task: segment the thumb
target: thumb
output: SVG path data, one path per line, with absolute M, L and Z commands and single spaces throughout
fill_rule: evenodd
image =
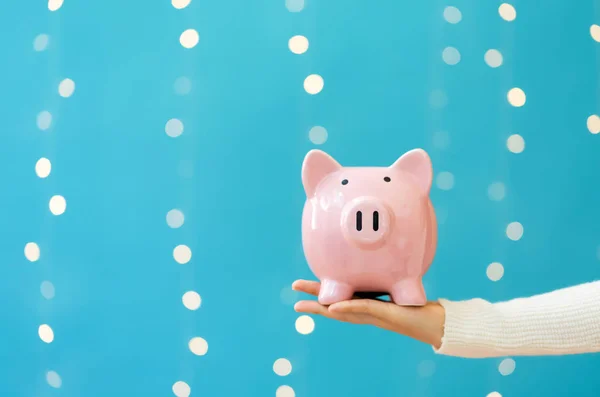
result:
M 369 315 L 379 319 L 384 320 L 389 316 L 390 312 L 389 303 L 376 300 L 362 299 L 354 299 L 352 300 L 335 303 L 329 306 L 329 310 L 333 313 L 340 313 Z

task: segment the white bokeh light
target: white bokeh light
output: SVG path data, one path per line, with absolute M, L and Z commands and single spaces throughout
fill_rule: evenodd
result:
M 174 248 L 173 252 L 173 256 L 176 262 L 180 264 L 186 264 L 190 261 L 192 256 L 192 252 L 190 248 L 186 245 L 179 245 Z
M 449 146 L 450 142 L 450 137 L 448 133 L 448 132 L 441 130 L 443 131 L 438 131 L 434 132 L 432 140 L 433 140 L 433 146 L 441 150 L 445 149 Z
M 507 147 L 509 151 L 513 153 L 518 154 L 523 152 L 525 148 L 525 142 L 523 137 L 517 134 L 512 134 L 507 140 Z
M 287 359 L 283 358 L 279 358 L 274 362 L 273 366 L 273 370 L 277 375 L 281 376 L 285 376 L 289 375 L 292 371 L 292 367 L 291 362 Z
M 48 0 L 48 9 L 51 11 L 56 11 L 62 7 L 64 0 Z
M 182 211 L 178 209 L 172 209 L 167 213 L 166 218 L 167 225 L 172 228 L 180 228 L 184 223 L 185 219 L 184 215 Z
M 66 210 L 67 205 L 66 201 L 64 197 L 60 195 L 56 195 L 52 197 L 51 198 L 49 202 L 49 208 L 52 214 L 58 216 L 58 215 L 62 215 Z
M 504 199 L 506 191 L 505 185 L 501 182 L 495 182 L 491 184 L 490 184 L 487 191 L 489 199 L 493 201 L 500 201 Z
M 75 90 L 75 83 L 72 79 L 68 78 L 63 79 L 59 84 L 58 91 L 60 96 L 66 98 L 71 97 Z
M 48 300 L 54 299 L 55 295 L 55 288 L 53 284 L 49 281 L 43 281 L 40 286 L 40 292 L 43 297 Z
M 495 391 L 494 391 L 490 393 L 485 397 L 502 397 L 502 396 L 499 392 Z
M 173 118 L 173 119 L 168 120 L 165 126 L 165 131 L 168 136 L 174 138 L 178 137 L 182 134 L 184 130 L 184 126 L 180 119 Z
M 321 92 L 324 86 L 324 80 L 320 75 L 316 74 L 308 75 L 304 81 L 304 88 L 306 92 L 312 95 L 317 94 Z
M 30 242 L 25 245 L 24 252 L 26 259 L 30 261 L 31 262 L 36 262 L 40 257 L 40 250 L 39 246 L 35 243 L 34 242 Z
M 320 126 L 313 126 L 309 131 L 309 140 L 314 144 L 318 145 L 323 144 L 327 141 L 328 137 L 328 133 L 326 129 L 324 127 Z
M 510 104 L 514 107 L 523 107 L 526 102 L 526 95 L 524 91 L 520 88 L 516 87 L 511 89 L 510 89 L 507 94 L 507 99 Z
M 498 11 L 501 18 L 507 21 L 514 21 L 516 18 L 516 11 L 514 7 L 510 4 L 506 3 L 504 3 L 499 6 Z
M 193 311 L 199 309 L 201 305 L 202 301 L 200 296 L 197 292 L 193 291 L 187 291 L 182 297 L 182 301 L 184 306 L 188 309 Z
M 172 389 L 173 392 L 176 397 L 189 397 L 191 392 L 191 388 L 190 387 L 186 382 L 182 381 L 178 381 L 173 384 Z
M 498 281 L 503 277 L 504 273 L 504 268 L 502 264 L 498 262 L 494 262 L 490 264 L 489 264 L 486 270 L 486 274 L 489 280 L 494 281 L 494 282 Z
M 443 13 L 444 18 L 447 22 L 452 24 L 456 24 L 460 22 L 462 18 L 462 14 L 460 10 L 456 7 L 452 6 L 446 6 Z
M 40 34 L 34 38 L 33 46 L 34 50 L 39 52 L 47 49 L 49 42 L 49 36 L 46 34 Z
M 208 344 L 206 340 L 200 337 L 194 337 L 189 341 L 188 346 L 191 352 L 195 355 L 199 356 L 203 356 L 207 353 L 208 349 Z
M 301 54 L 305 53 L 308 49 L 309 47 L 309 43 L 308 39 L 304 36 L 300 35 L 296 35 L 296 36 L 291 37 L 288 42 L 288 46 L 291 52 L 295 54 Z
M 40 158 L 36 163 L 35 167 L 35 171 L 38 177 L 43 178 L 45 178 L 49 176 L 52 168 L 50 160 L 46 158 Z
M 439 189 L 444 190 L 450 190 L 453 188 L 454 184 L 454 176 L 451 172 L 443 171 L 438 174 L 436 178 L 436 184 Z
M 312 333 L 314 331 L 315 325 L 314 321 L 310 316 L 306 315 L 301 315 L 296 319 L 295 326 L 298 333 L 305 335 Z
M 590 133 L 595 134 L 596 134 L 600 133 L 600 116 L 599 116 L 595 114 L 590 116 L 589 116 L 587 120 L 587 127 Z
M 502 65 L 503 61 L 503 57 L 501 53 L 496 49 L 489 49 L 484 55 L 484 60 L 486 64 L 492 68 L 496 68 Z
M 506 376 L 507 376 L 513 373 L 516 367 L 516 365 L 515 361 L 511 358 L 507 358 L 502 360 L 498 367 L 498 369 L 501 375 Z
M 49 344 L 49 343 L 53 342 L 54 338 L 54 333 L 52 329 L 49 325 L 45 324 L 43 324 L 39 326 L 38 331 L 39 336 L 42 341 Z
M 281 385 L 276 391 L 276 397 L 295 397 L 295 393 L 292 387 L 291 387 L 287 385 Z
M 49 386 L 53 388 L 60 388 L 62 384 L 62 380 L 58 373 L 54 371 L 48 371 L 46 374 L 46 380 Z
M 37 116 L 36 121 L 37 127 L 41 130 L 46 130 L 50 128 L 52 121 L 52 116 L 50 112 L 48 111 L 41 111 Z
M 191 0 L 172 0 L 171 2 L 174 8 L 178 9 L 182 9 L 188 6 L 191 2 Z
M 459 63 L 461 59 L 461 57 L 460 53 L 456 48 L 452 47 L 446 47 L 442 52 L 442 58 L 445 63 L 449 65 L 455 65 Z
M 445 107 L 448 103 L 448 98 L 444 90 L 438 89 L 434 89 L 431 93 L 429 97 L 429 102 L 432 108 L 437 109 L 441 109 Z
M 188 77 L 184 76 L 179 76 L 175 81 L 173 86 L 174 90 L 177 95 L 186 95 L 190 93 L 192 88 L 192 84 L 190 79 Z
M 305 1 L 303 0 L 286 0 L 286 8 L 291 12 L 299 12 L 303 10 L 305 5 Z
M 506 234 L 509 239 L 513 241 L 517 241 L 521 239 L 523 235 L 524 231 L 524 229 L 521 223 L 517 222 L 512 222 L 507 226 L 506 230 Z
M 199 40 L 199 36 L 198 32 L 194 29 L 186 29 L 180 36 L 180 44 L 185 48 L 190 49 L 194 47 L 198 44 Z
M 595 40 L 596 42 L 600 42 L 600 26 L 595 24 L 592 24 L 590 28 L 590 34 L 594 41 Z

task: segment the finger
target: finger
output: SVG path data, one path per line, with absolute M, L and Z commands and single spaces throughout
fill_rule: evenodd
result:
M 359 324 L 369 324 L 373 322 L 366 319 L 365 320 L 365 316 L 357 314 L 352 314 L 338 313 L 330 312 L 326 306 L 321 305 L 316 301 L 300 301 L 295 304 L 294 309 L 298 312 L 317 315 L 344 322 Z
M 292 289 L 296 291 L 303 292 L 314 296 L 318 296 L 320 288 L 320 283 L 315 281 L 301 280 L 296 280 L 292 285 Z
M 359 314 L 367 314 L 382 319 L 388 317 L 393 309 L 390 305 L 395 306 L 393 303 L 376 300 L 364 299 L 354 299 L 352 300 L 344 301 L 333 304 L 329 307 L 329 311 L 334 313 Z

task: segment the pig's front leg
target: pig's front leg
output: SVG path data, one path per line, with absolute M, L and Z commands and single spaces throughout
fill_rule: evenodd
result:
M 323 305 L 330 305 L 341 301 L 348 300 L 352 298 L 354 293 L 354 288 L 348 284 L 332 280 L 325 279 L 321 281 L 321 285 L 319 294 L 318 299 L 319 303 Z
M 409 278 L 396 282 L 391 289 L 390 294 L 393 302 L 401 306 L 422 306 L 426 304 L 427 300 L 421 277 L 416 278 Z

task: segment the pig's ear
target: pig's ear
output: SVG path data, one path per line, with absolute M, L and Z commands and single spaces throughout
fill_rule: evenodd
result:
M 305 157 L 302 167 L 302 181 L 307 197 L 311 197 L 315 194 L 316 188 L 321 181 L 328 175 L 342 168 L 342 166 L 328 154 L 319 150 L 311 150 Z
M 429 156 L 423 149 L 414 149 L 404 154 L 397 160 L 394 163 L 390 168 L 411 174 L 424 195 L 428 195 L 432 184 L 433 174 L 432 164 Z

